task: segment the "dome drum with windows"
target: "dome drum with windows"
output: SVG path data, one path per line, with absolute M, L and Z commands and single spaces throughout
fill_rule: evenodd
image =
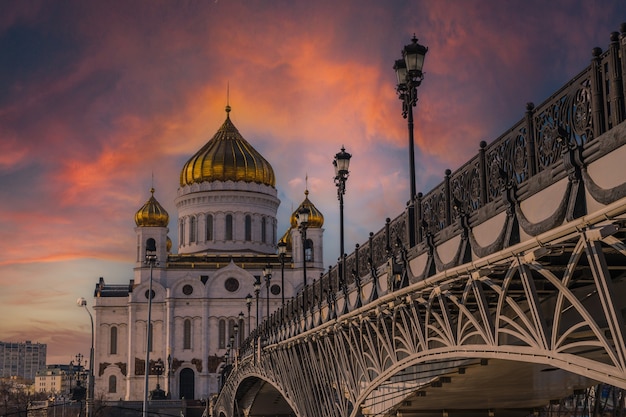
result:
M 175 203 L 178 210 L 178 254 L 186 254 L 208 252 L 243 252 L 269 254 L 275 252 L 276 232 L 276 214 L 280 201 L 277 197 L 276 182 L 273 167 L 240 133 L 231 120 L 230 115 L 231 107 L 227 106 L 225 119 L 218 131 L 184 164 L 180 173 L 180 185 Z

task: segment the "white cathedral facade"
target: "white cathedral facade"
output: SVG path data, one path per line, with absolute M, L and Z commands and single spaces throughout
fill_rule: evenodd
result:
M 140 400 L 144 398 L 146 360 L 149 356 L 148 389 L 152 392 L 158 385 L 172 399 L 202 399 L 219 391 L 220 375 L 231 340 L 237 345 L 267 314 L 268 292 L 270 313 L 303 288 L 304 259 L 309 283 L 323 271 L 323 216 L 310 201 L 306 190 L 304 200 L 291 216 L 289 228 L 279 240 L 277 233 L 277 210 L 279 205 L 272 166 L 241 135 L 230 119 L 230 107 L 226 106 L 226 119 L 215 135 L 182 167 L 176 205 L 178 213 L 177 227 L 178 251 L 172 254 L 168 214 L 152 194 L 146 203 L 135 213 L 136 261 L 133 279 L 123 284 L 110 284 L 101 279 L 96 285 L 94 302 L 95 320 L 95 356 L 93 369 L 95 377 L 95 398 L 110 400 Z M 304 206 L 310 211 L 305 243 L 297 226 L 296 214 Z M 268 287 L 262 271 L 269 264 L 274 268 Z M 146 264 L 147 249 L 157 249 L 148 253 L 156 256 L 156 264 Z M 262 283 L 258 296 L 258 316 L 254 284 L 258 280 Z M 281 258 L 277 251 L 279 241 L 285 244 L 286 252 Z

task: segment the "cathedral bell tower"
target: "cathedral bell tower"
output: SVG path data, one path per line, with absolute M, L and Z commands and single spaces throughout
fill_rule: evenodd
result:
M 305 192 L 305 199 L 292 214 L 290 220 L 289 240 L 291 244 L 291 250 L 294 268 L 299 269 L 303 269 L 306 261 L 307 275 L 307 281 L 311 283 L 318 278 L 320 273 L 324 271 L 323 256 L 323 232 L 324 216 L 308 198 L 309 193 L 308 188 Z M 307 219 L 302 219 L 304 215 Z
M 168 231 L 169 215 L 165 209 L 159 203 L 154 196 L 154 188 L 150 188 L 151 196 L 148 200 L 135 214 L 136 231 L 136 249 L 135 282 L 137 284 L 143 281 L 141 270 L 145 265 L 145 260 L 146 250 L 155 251 L 156 253 L 157 261 L 164 265 L 167 260 L 167 256 L 171 249 L 172 243 L 167 235 Z

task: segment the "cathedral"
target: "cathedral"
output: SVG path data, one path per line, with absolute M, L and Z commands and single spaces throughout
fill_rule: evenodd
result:
M 136 239 L 134 277 L 126 284 L 110 284 L 100 278 L 94 292 L 95 328 L 94 370 L 95 380 L 95 398 L 110 400 L 143 400 L 145 391 L 146 371 L 148 367 L 148 391 L 164 392 L 167 398 L 202 399 L 218 392 L 221 372 L 232 354 L 230 347 L 236 348 L 262 319 L 303 288 L 305 270 L 310 284 L 323 270 L 323 216 L 310 201 L 306 189 L 304 200 L 291 216 L 289 229 L 278 239 L 276 217 L 279 204 L 273 168 L 268 161 L 245 140 L 230 119 L 231 108 L 227 105 L 225 121 L 212 138 L 182 166 L 176 201 L 178 250 L 173 254 L 169 232 L 170 216 L 157 200 L 153 188 L 146 203 L 135 213 Z M 308 211 L 309 216 L 304 240 L 298 225 L 298 213 Z

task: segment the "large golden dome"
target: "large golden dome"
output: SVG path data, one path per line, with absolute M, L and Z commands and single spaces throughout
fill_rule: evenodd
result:
M 135 222 L 138 227 L 167 227 L 169 220 L 169 216 L 167 212 L 154 197 L 154 188 L 150 188 L 151 196 L 148 200 L 135 214 Z
M 291 215 L 290 220 L 291 228 L 298 228 L 297 214 L 301 208 L 305 207 L 309 209 L 308 228 L 321 228 L 324 223 L 324 217 L 322 213 L 314 206 L 308 198 L 309 191 L 305 189 L 305 199 L 299 206 Z
M 214 136 L 192 157 L 183 166 L 180 177 L 180 187 L 196 183 L 219 181 L 239 181 L 259 183 L 275 187 L 275 177 L 273 169 L 267 160 L 244 139 L 229 118 L 230 107 L 226 106 L 227 115 L 226 120 Z

